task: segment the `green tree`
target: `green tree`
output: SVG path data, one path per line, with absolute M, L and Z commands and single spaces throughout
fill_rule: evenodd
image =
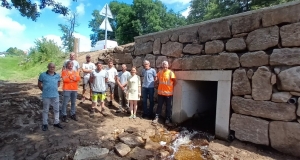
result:
M 34 65 L 38 63 L 51 62 L 59 62 L 63 55 L 62 48 L 61 48 L 52 40 L 47 40 L 47 39 L 43 37 L 42 39 L 37 39 L 35 42 L 35 46 L 32 48 L 30 48 L 29 53 L 27 60 L 26 66 Z
M 191 9 L 187 18 L 189 24 L 194 23 L 201 22 L 203 21 L 235 14 L 252 10 L 254 10 L 275 5 L 282 3 L 288 2 L 294 0 L 191 0 Z
M 171 10 L 167 12 L 166 6 L 159 0 L 134 0 L 132 6 L 125 3 L 114 1 L 110 2 L 109 6 L 114 16 L 114 20 L 111 23 L 115 33 L 115 37 L 118 43 L 121 44 L 129 43 L 134 41 L 134 37 L 137 36 L 168 29 L 184 25 L 186 24 L 185 18 L 178 13 Z M 93 45 L 100 39 L 102 34 L 98 28 L 102 21 L 101 16 L 97 17 L 98 11 L 94 11 L 93 16 L 96 17 L 92 19 L 89 26 L 92 30 L 93 34 L 90 35 L 91 40 Z
M 65 16 L 68 15 L 69 9 L 58 2 L 55 2 L 55 0 L 39 0 L 39 5 L 36 3 L 32 3 L 32 1 L 28 0 L 11 0 L 11 3 L 8 2 L 8 0 L 1 0 L 1 7 L 8 8 L 6 9 L 10 9 L 14 8 L 18 10 L 23 17 L 26 17 L 31 19 L 34 21 L 36 21 L 38 17 L 39 17 L 41 13 L 38 11 L 38 7 L 41 10 L 45 9 L 47 7 L 52 7 L 52 11 L 56 13 L 61 14 Z M 76 1 L 78 0 L 74 0 L 72 1 Z
M 66 18 L 66 24 L 59 24 L 60 29 L 63 34 L 61 38 L 61 39 L 63 43 L 64 48 L 69 52 L 73 51 L 74 41 L 74 37 L 73 33 L 75 32 L 75 28 L 79 26 L 78 20 L 78 14 L 75 12 L 73 12 L 70 16 Z
M 10 55 L 15 56 L 24 56 L 25 55 L 24 51 L 15 47 L 11 47 L 8 49 L 7 50 L 6 52 Z

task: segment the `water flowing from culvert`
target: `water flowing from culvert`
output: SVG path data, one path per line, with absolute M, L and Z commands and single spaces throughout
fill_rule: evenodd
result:
M 208 141 L 205 139 L 209 139 L 213 137 L 207 133 L 199 131 L 189 131 L 185 128 L 182 128 L 180 132 L 175 135 L 170 131 L 157 131 L 155 135 L 156 136 L 150 137 L 153 141 L 158 142 L 162 145 L 165 145 L 165 149 L 166 147 L 168 151 L 172 154 L 165 159 L 185 160 L 201 160 L 206 159 L 205 157 L 207 156 L 208 152 Z M 168 136 L 169 134 L 169 138 L 167 138 Z M 168 141 L 163 141 L 166 140 Z

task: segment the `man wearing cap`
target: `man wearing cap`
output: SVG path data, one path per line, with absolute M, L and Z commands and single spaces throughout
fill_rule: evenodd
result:
M 76 71 L 79 71 L 80 67 L 79 63 L 77 63 L 79 62 L 75 60 L 75 54 L 76 53 L 72 52 L 71 51 L 69 60 L 67 60 L 64 62 L 63 69 L 66 69 L 68 67 L 66 65 L 68 61 L 72 61 L 73 63 L 73 68 L 72 69 Z
M 84 75 L 83 78 L 83 85 L 82 98 L 82 102 L 86 101 L 85 100 L 85 96 L 84 95 L 86 91 L 87 85 L 89 85 L 90 93 L 90 94 L 89 98 L 92 99 L 92 93 L 91 84 L 89 80 L 90 79 L 90 75 L 92 72 L 92 71 L 96 69 L 96 68 L 95 64 L 91 62 L 91 57 L 88 53 L 86 56 L 86 62 L 82 64 L 82 70 Z

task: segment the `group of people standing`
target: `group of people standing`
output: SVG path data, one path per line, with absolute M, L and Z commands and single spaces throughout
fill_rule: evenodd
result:
M 117 85 L 119 97 L 119 108 L 116 112 L 120 112 L 126 110 L 130 112 L 130 118 L 136 118 L 137 107 L 138 107 L 137 103 L 140 99 L 141 95 L 143 95 L 143 113 L 142 117 L 153 119 L 152 123 L 157 123 L 160 116 L 163 104 L 166 103 L 166 119 L 165 123 L 167 124 L 171 123 L 172 109 L 173 89 L 176 81 L 175 80 L 175 73 L 168 69 L 169 66 L 167 61 L 163 61 L 162 64 L 163 69 L 156 74 L 156 70 L 150 67 L 150 62 L 146 60 L 143 62 L 144 68 L 141 75 L 143 79 L 143 83 L 141 86 L 141 78 L 137 74 L 137 67 L 132 67 L 129 73 L 125 64 L 122 65 L 122 71 L 118 73 L 113 65 L 113 61 L 109 61 L 107 69 L 103 69 L 102 63 L 98 62 L 95 64 L 91 62 L 91 55 L 86 55 L 86 62 L 82 64 L 83 82 L 82 103 L 86 100 L 85 94 L 88 84 L 90 89 L 90 95 L 89 99 L 92 101 L 91 112 L 91 116 L 93 116 L 96 109 L 100 112 L 105 108 L 106 91 L 109 90 L 110 94 L 108 105 L 111 105 L 114 98 L 114 90 L 116 85 Z M 42 130 L 44 131 L 48 130 L 48 114 L 50 105 L 53 106 L 54 116 L 54 122 L 53 126 L 59 128 L 63 129 L 58 117 L 61 114 L 63 122 L 68 122 L 67 115 L 67 103 L 71 100 L 70 118 L 76 121 L 78 120 L 76 114 L 76 103 L 78 87 L 78 83 L 81 79 L 80 74 L 79 76 L 80 67 L 79 63 L 75 60 L 75 53 L 70 53 L 70 59 L 65 62 L 62 71 L 61 76 L 57 73 L 55 73 L 55 63 L 48 63 L 48 70 L 40 75 L 38 81 L 38 88 L 42 91 L 43 107 L 43 121 Z M 63 82 L 63 100 L 62 107 L 59 109 L 59 98 L 58 89 L 61 79 Z M 154 102 L 154 89 L 158 84 L 158 106 L 155 113 L 153 112 Z M 147 104 L 148 98 L 150 102 L 150 106 L 148 108 Z

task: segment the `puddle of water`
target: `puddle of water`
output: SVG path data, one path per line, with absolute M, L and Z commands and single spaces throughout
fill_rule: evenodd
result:
M 201 153 L 200 147 L 196 147 L 188 145 L 181 145 L 178 149 L 174 156 L 174 159 L 179 160 L 203 160 L 202 155 L 202 151 Z
M 171 152 L 170 154 L 172 154 L 166 159 L 185 160 L 203 160 L 204 158 L 207 154 L 208 142 L 205 137 L 209 136 L 207 133 L 195 131 L 191 131 L 191 132 L 184 128 L 183 128 L 181 132 L 170 131 L 157 129 L 155 135 L 151 137 L 148 137 L 154 142 L 158 142 L 156 143 L 165 144 L 161 142 L 165 142 L 166 144 L 165 143 L 166 148 L 170 148 Z

